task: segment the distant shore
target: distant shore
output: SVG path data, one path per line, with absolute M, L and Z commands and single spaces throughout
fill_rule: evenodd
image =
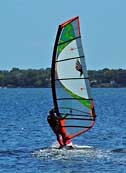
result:
M 42 69 L 44 68 L 37 70 L 39 69 L 31 69 L 25 70 L 17 68 L 12 68 L 10 71 L 6 70 L 0 70 L 0 88 L 47 88 L 51 87 L 51 83 L 50 78 L 51 70 L 50 68 Z M 96 88 L 113 88 L 126 87 L 126 69 L 112 69 L 104 68 L 106 69 L 98 70 L 88 70 L 89 79 L 90 81 L 91 87 Z

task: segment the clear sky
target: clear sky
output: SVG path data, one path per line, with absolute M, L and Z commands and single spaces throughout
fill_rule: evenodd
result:
M 51 66 L 52 53 L 58 25 L 67 20 L 76 16 L 80 16 L 82 40 L 86 59 L 87 68 L 90 70 L 96 70 L 106 68 L 111 68 L 116 69 L 121 68 L 126 69 L 126 0 L 60 0 L 0 0 L 0 70 L 7 70 L 16 67 L 23 69 L 33 68 L 34 69 L 46 68 Z

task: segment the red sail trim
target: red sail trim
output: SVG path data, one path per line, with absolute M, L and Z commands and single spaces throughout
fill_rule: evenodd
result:
M 82 130 L 79 132 L 72 135 L 65 136 L 67 137 L 65 138 L 71 139 L 80 135 L 86 132 L 92 128 L 94 126 L 96 117 L 94 106 L 94 101 L 92 100 L 91 108 L 90 113 L 93 118 L 93 122 L 92 120 L 90 127 L 86 129 Z
M 90 113 L 92 117 L 94 117 L 95 120 L 96 116 L 94 106 L 94 101 L 92 99 L 91 109 Z
M 96 117 L 94 106 L 94 101 L 92 100 L 91 108 L 90 113 L 93 118 L 93 122 L 92 120 L 90 127 L 86 129 L 82 130 L 79 132 L 72 135 L 67 135 L 66 137 L 67 139 L 71 139 L 76 137 L 88 131 L 94 126 Z M 62 127 L 62 126 L 61 125 L 61 127 Z
M 73 135 L 70 135 L 66 136 L 66 138 L 71 139 L 80 135 L 86 132 L 92 128 L 94 126 L 95 122 L 96 121 L 92 121 L 91 126 L 87 129 L 85 129 L 81 131 L 80 132 Z
M 78 19 L 78 23 L 79 21 L 79 17 L 77 17 L 79 16 L 75 17 L 67 21 L 60 25 L 61 28 L 65 27 L 66 25 L 72 22 L 77 19 Z M 79 25 L 78 24 L 78 26 L 79 26 Z M 79 33 L 79 35 L 80 35 L 80 34 Z

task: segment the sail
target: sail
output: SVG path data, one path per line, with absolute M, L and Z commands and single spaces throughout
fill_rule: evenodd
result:
M 71 139 L 87 131 L 93 127 L 95 120 L 96 116 L 95 114 L 93 98 L 92 98 L 88 75 L 85 60 L 82 44 L 80 30 L 80 24 L 79 17 L 75 17 L 60 25 L 59 26 L 54 47 L 52 62 L 51 75 L 52 92 L 53 96 L 54 108 L 57 114 L 64 122 L 61 127 L 65 129 L 68 139 Z

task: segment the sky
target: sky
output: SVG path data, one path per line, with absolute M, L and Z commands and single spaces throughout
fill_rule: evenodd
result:
M 116 69 L 126 69 L 126 0 L 61 0 L 63 1 L 57 0 L 0 0 L 0 70 L 9 70 L 14 67 L 22 69 L 35 69 L 46 68 L 51 67 L 52 56 L 53 48 L 58 27 L 58 25 L 76 16 L 80 16 L 80 21 L 82 40 L 86 61 L 88 71 L 89 70 L 97 70 L 105 68 Z

